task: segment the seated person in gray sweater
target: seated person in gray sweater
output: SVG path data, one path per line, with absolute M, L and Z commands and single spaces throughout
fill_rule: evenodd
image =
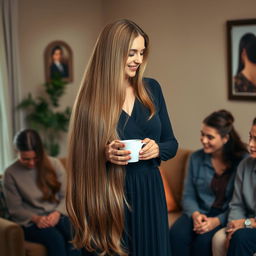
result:
M 226 228 L 222 229 L 216 233 L 213 239 L 212 246 L 214 256 L 249 256 L 256 255 L 256 210 L 255 206 L 256 200 L 256 119 L 255 117 L 249 135 L 249 147 L 250 157 L 246 158 L 239 164 L 237 174 L 235 180 L 235 187 L 233 196 L 229 206 L 230 206 L 230 210 L 228 218 L 229 221 Z
M 13 221 L 21 225 L 24 231 L 25 239 L 28 241 L 40 243 L 46 247 L 48 252 L 48 256 L 54 256 L 59 255 L 63 256 L 80 255 L 80 251 L 73 249 L 70 243 L 71 238 L 71 225 L 66 213 L 65 199 L 66 185 L 66 172 L 58 159 L 48 157 L 45 153 L 41 139 L 38 133 L 31 129 L 27 129 L 20 132 L 15 136 L 14 143 L 17 153 L 18 159 L 5 170 L 4 177 L 4 191 L 8 208 Z

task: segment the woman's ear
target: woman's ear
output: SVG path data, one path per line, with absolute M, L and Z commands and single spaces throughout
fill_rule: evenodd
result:
M 230 137 L 230 135 L 225 135 L 223 138 L 223 143 L 225 144 L 229 141 Z

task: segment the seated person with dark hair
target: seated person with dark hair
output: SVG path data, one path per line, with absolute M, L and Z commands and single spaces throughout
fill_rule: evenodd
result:
M 227 256 L 252 256 L 256 251 L 256 210 L 255 206 L 256 200 L 256 118 L 255 118 L 250 131 L 249 144 L 250 157 L 246 158 L 239 164 L 237 174 L 235 180 L 235 187 L 234 192 L 230 206 L 230 210 L 228 220 L 227 228 L 222 229 L 216 233 L 213 239 L 213 256 L 225 256 L 227 252 Z
M 170 239 L 172 250 L 174 256 L 204 256 L 211 255 L 211 241 L 214 234 L 226 224 L 228 209 L 228 205 L 232 197 L 235 173 L 238 165 L 247 153 L 246 145 L 242 142 L 233 125 L 234 119 L 231 113 L 225 110 L 221 110 L 212 113 L 204 119 L 201 132 L 201 141 L 203 148 L 197 151 L 192 154 L 189 163 L 188 172 L 184 186 L 183 205 L 184 214 L 176 221 L 170 230 Z
M 8 208 L 13 221 L 21 225 L 24 231 L 25 239 L 28 241 L 40 243 L 46 247 L 48 252 L 48 256 L 71 256 L 80 255 L 80 250 L 75 250 L 72 246 L 70 242 L 72 238 L 71 233 L 71 225 L 69 219 L 66 215 L 65 197 L 66 191 L 66 172 L 58 159 L 48 157 L 44 151 L 43 145 L 40 137 L 35 130 L 27 129 L 20 132 L 15 136 L 14 143 L 17 151 L 18 159 L 5 170 L 4 177 L 4 191 Z

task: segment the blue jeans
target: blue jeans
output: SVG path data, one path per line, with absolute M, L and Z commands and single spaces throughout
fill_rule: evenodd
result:
M 214 229 L 206 233 L 202 234 L 196 234 L 193 230 L 193 222 L 192 218 L 187 216 L 188 215 L 183 214 L 173 225 L 170 230 L 170 239 L 172 254 L 172 256 L 212 256 L 211 241 L 213 236 L 218 230 L 222 228 L 221 224 Z M 211 214 L 211 216 L 207 214 L 208 217 L 213 217 L 218 214 Z
M 55 256 L 59 255 L 64 256 L 81 256 L 81 250 L 75 250 L 70 242 L 72 235 L 71 224 L 67 216 L 61 216 L 61 217 L 58 223 L 55 227 L 43 228 L 39 228 L 34 224 L 28 227 L 23 227 L 25 239 L 28 241 L 44 244 L 43 245 L 47 248 L 48 256 Z
M 230 241 L 230 245 L 227 254 L 227 256 L 251 256 L 256 255 L 256 230 L 255 228 L 249 229 L 251 228 L 245 228 L 235 231 L 235 232 L 232 236 L 231 240 Z

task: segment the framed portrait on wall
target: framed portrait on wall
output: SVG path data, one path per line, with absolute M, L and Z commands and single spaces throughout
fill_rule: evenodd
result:
M 245 20 L 235 20 L 227 21 L 227 33 L 228 67 L 228 94 L 230 100 L 251 100 L 256 101 L 256 19 L 249 19 Z
M 62 41 L 54 41 L 50 43 L 49 43 L 45 50 L 45 70 L 46 82 L 50 82 L 52 79 L 57 78 L 61 78 L 64 80 L 62 81 L 71 82 L 73 81 L 73 56 L 72 51 L 69 45 L 66 43 Z

